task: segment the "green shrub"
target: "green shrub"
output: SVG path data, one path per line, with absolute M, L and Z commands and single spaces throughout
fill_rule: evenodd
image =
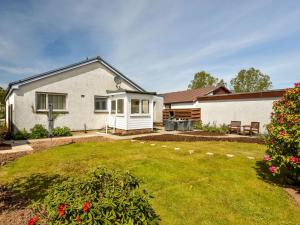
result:
M 196 121 L 194 124 L 194 129 L 201 130 L 202 128 L 202 122 L 200 121 Z
M 33 139 L 37 139 L 44 138 L 48 137 L 49 134 L 47 130 L 44 126 L 40 124 L 36 124 L 32 129 L 31 127 L 31 136 L 29 136 Z
M 71 136 L 72 136 L 72 134 L 70 128 L 66 127 L 57 127 L 53 129 L 52 132 L 53 136 L 56 137 Z
M 269 168 L 270 173 L 272 174 L 282 182 L 293 184 L 300 184 L 300 83 L 296 83 L 295 87 L 287 90 L 280 100 L 274 102 L 273 107 L 274 112 L 271 115 L 271 123 L 267 126 L 268 130 L 268 136 L 266 141 L 268 146 L 267 155 L 265 155 L 264 160 Z
M 30 220 L 42 224 L 133 224 L 158 224 L 159 218 L 154 211 L 149 202 L 151 196 L 144 190 L 139 190 L 139 180 L 129 173 L 121 174 L 115 171 L 110 171 L 98 168 L 93 172 L 82 178 L 71 178 L 50 188 L 45 198 L 34 204 L 34 209 L 37 215 Z
M 4 140 L 7 133 L 7 127 L 5 125 L 1 125 L 0 128 L 0 142 L 1 144 Z
M 22 129 L 24 130 L 19 130 L 14 134 L 13 135 L 13 139 L 16 140 L 25 140 L 29 138 L 30 138 L 31 134 L 26 131 L 26 129 Z
M 215 133 L 224 134 L 228 133 L 228 126 L 224 124 L 218 127 L 216 124 L 210 125 L 210 123 L 206 124 L 202 125 L 204 124 L 199 123 L 194 126 L 195 129 L 203 130 L 202 131 Z

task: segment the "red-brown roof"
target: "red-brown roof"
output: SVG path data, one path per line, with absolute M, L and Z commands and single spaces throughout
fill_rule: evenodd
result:
M 202 97 L 208 94 L 217 90 L 218 89 L 223 89 L 226 93 L 230 93 L 230 91 L 226 88 L 222 86 L 210 86 L 208 87 L 200 88 L 192 90 L 188 90 L 184 91 L 173 92 L 162 94 L 162 95 L 164 98 L 164 104 L 177 103 L 191 102 L 196 101 L 198 97 Z
M 219 95 L 215 95 L 198 97 L 197 100 L 200 101 L 220 100 L 227 100 L 244 99 L 248 99 L 267 98 L 271 98 L 280 97 L 284 94 L 285 90 L 283 89 L 278 89 L 276 90 L 272 90 L 257 92 L 252 92 L 236 93 L 232 93 Z

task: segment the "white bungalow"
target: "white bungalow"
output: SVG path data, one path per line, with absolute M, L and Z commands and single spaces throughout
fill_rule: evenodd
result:
M 161 97 L 156 96 L 156 93 L 146 91 L 99 57 L 95 57 L 61 68 L 33 76 L 14 82 L 10 83 L 6 97 L 6 122 L 9 129 L 13 132 L 24 129 L 29 130 L 36 124 L 42 124 L 47 128 L 49 123 L 48 118 L 48 114 L 49 104 L 53 105 L 53 111 L 55 115 L 54 127 L 61 126 L 68 126 L 72 131 L 88 129 L 87 130 L 101 129 L 108 126 L 119 132 L 126 132 L 134 130 L 143 131 L 148 131 L 153 129 L 153 122 L 161 122 L 162 118 L 162 107 L 163 101 Z

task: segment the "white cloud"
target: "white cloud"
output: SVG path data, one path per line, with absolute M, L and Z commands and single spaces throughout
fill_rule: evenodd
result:
M 161 92 L 186 88 L 194 73 L 203 69 L 216 73 L 221 77 L 229 80 L 231 75 L 244 65 L 261 65 L 265 71 L 275 73 L 284 68 L 291 71 L 298 66 L 294 63 L 286 63 L 280 67 L 271 67 L 273 58 L 269 63 L 261 63 L 263 59 L 257 59 L 240 53 L 248 49 L 257 48 L 269 42 L 287 38 L 295 32 L 299 34 L 299 27 L 297 23 L 300 18 L 299 10 L 286 4 L 270 1 L 228 2 L 195 1 L 188 4 L 182 1 L 119 1 L 109 2 L 93 0 L 77 3 L 70 0 L 64 1 L 51 1 L 43 2 L 35 1 L 25 10 L 8 11 L 0 16 L 0 69 L 10 74 L 17 79 L 27 74 L 45 71 L 86 57 L 90 54 L 99 54 L 122 71 L 147 89 Z M 70 54 L 62 57 L 48 55 L 43 51 L 49 44 L 61 38 L 68 39 L 63 43 L 70 50 Z M 291 74 L 290 79 L 295 79 Z M 298 48 L 296 54 L 300 52 Z

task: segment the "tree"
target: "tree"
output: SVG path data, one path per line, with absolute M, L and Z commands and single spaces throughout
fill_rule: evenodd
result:
M 270 78 L 268 75 L 264 74 L 259 70 L 252 67 L 253 68 L 251 68 L 247 70 L 244 69 L 239 72 L 236 77 L 231 80 L 230 83 L 233 88 L 235 92 L 249 92 L 262 91 L 270 89 L 272 86 L 272 81 L 271 83 Z
M 217 85 L 220 86 L 222 86 L 227 87 L 227 83 L 222 79 L 219 81 L 218 81 Z
M 0 118 L 3 118 L 4 117 L 5 109 L 5 98 L 6 90 L 4 88 L 0 87 Z
M 269 172 L 281 179 L 282 182 L 294 184 L 300 184 L 300 110 L 300 83 L 296 83 L 295 87 L 287 90 L 280 100 L 274 102 L 273 107 L 274 112 L 271 115 L 271 122 L 268 127 L 267 147 L 268 145 L 267 155 L 265 155 L 264 160 L 268 166 Z
M 209 86 L 217 85 L 221 85 L 226 86 L 226 84 L 223 79 L 220 80 L 217 78 L 204 71 L 200 71 L 202 72 L 197 72 L 194 76 L 194 78 L 190 83 L 188 86 L 188 89 L 194 89 L 201 88 Z
M 6 90 L 4 88 L 0 87 L 0 106 L 1 104 L 4 105 L 5 103 L 5 98 Z

